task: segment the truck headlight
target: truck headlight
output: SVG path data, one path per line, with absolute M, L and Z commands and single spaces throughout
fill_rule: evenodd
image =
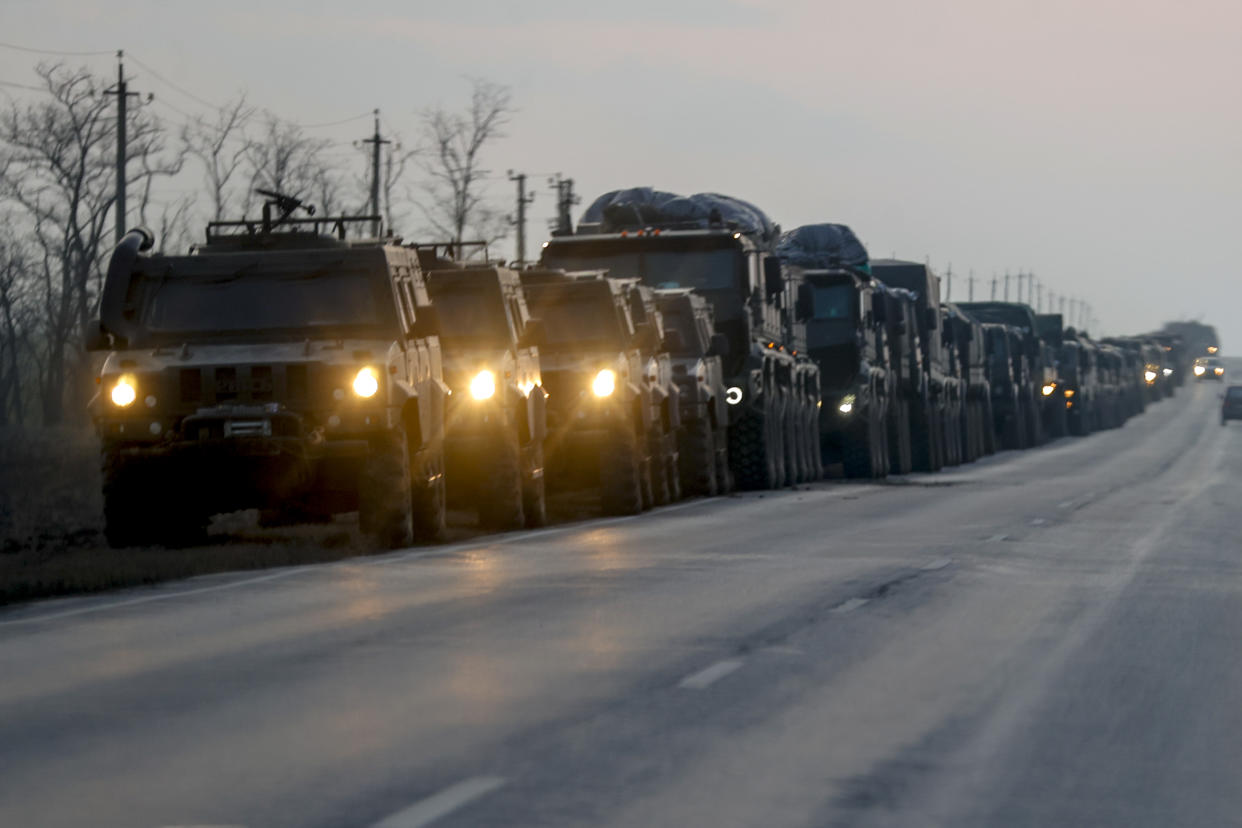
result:
M 839 411 L 844 414 L 849 414 L 852 412 L 856 399 L 856 395 L 850 394 L 843 398 L 842 401 L 838 407 Z
M 1204 366 L 1200 365 L 1195 365 L 1193 371 L 1196 376 L 1202 376 L 1206 370 Z
M 592 383 L 592 390 L 596 397 L 608 397 L 614 393 L 616 386 L 616 375 L 614 371 L 605 368 L 600 370 L 595 377 Z
M 1218 376 L 1223 375 L 1225 370 L 1223 367 L 1214 367 L 1214 373 Z
M 1056 388 L 1055 384 L 1046 384 L 1041 388 L 1043 396 L 1049 396 L 1053 394 Z
M 112 388 L 110 393 L 110 397 L 114 405 L 121 407 L 126 407 L 132 404 L 136 399 L 136 384 L 132 377 L 126 376 L 122 376 Z
M 1151 370 L 1145 370 L 1144 377 L 1146 382 L 1151 383 L 1155 381 L 1157 377 L 1156 372 Z
M 376 371 L 373 367 L 367 366 L 359 370 L 352 383 L 352 389 L 357 396 L 364 398 L 369 398 L 373 396 L 377 393 L 379 388 L 378 375 Z
M 1162 370 L 1165 377 L 1171 376 L 1174 372 L 1172 368 L 1163 368 Z
M 469 390 L 472 397 L 476 400 L 484 400 L 489 399 L 494 396 L 496 388 L 494 374 L 489 370 L 484 369 L 479 371 L 470 381 L 469 386 Z

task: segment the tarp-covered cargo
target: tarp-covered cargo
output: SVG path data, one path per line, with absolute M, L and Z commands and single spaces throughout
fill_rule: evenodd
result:
M 822 223 L 802 226 L 782 234 L 776 252 L 786 264 L 811 269 L 823 269 L 839 267 L 847 267 L 870 272 L 868 252 L 849 226 L 841 224 Z
M 612 232 L 633 228 L 656 227 L 707 228 L 713 225 L 729 226 L 738 231 L 773 242 L 779 229 L 759 208 L 743 200 L 716 193 L 702 193 L 686 196 L 646 187 L 609 191 L 597 198 L 584 212 L 579 223 L 578 233 Z

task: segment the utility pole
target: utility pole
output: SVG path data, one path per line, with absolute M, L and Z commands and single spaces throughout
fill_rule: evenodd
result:
M 972 270 L 969 271 L 968 282 L 968 301 L 974 302 L 974 286 L 976 279 Z
M 557 192 L 557 218 L 550 222 L 553 236 L 573 235 L 572 209 L 581 199 L 573 193 L 573 179 L 562 179 L 559 173 L 554 178 L 549 180 L 549 186 Z
M 1066 297 L 1062 295 L 1059 299 L 1060 312 L 1064 320 L 1065 315 L 1066 307 Z M 1071 323 L 1072 325 L 1072 320 L 1065 320 Z
M 126 231 L 127 210 L 126 201 L 127 127 L 127 106 L 129 97 L 139 97 L 137 92 L 129 91 L 123 68 L 123 50 L 117 50 L 118 68 L 118 79 L 115 87 L 104 91 L 104 95 L 116 95 L 118 104 L 118 116 L 116 136 L 116 180 L 115 195 L 116 243 L 119 244 Z
M 952 272 L 951 263 L 949 263 L 946 270 L 946 290 L 945 301 L 951 301 L 952 277 Z
M 372 236 L 378 238 L 381 232 L 380 207 L 379 199 L 380 195 L 380 157 L 382 145 L 391 143 L 391 141 L 381 137 L 379 116 L 380 110 L 374 109 L 374 132 L 371 138 L 363 139 L 362 144 L 372 144 L 371 212 L 374 217 L 372 221 Z
M 997 296 L 998 278 L 994 273 L 993 277 L 991 281 L 991 300 L 996 301 Z
M 1009 296 L 1010 274 L 1006 271 L 1004 279 L 1004 301 L 1007 302 L 1009 301 Z
M 512 170 L 508 170 L 508 179 L 517 183 L 516 215 L 510 219 L 510 224 L 516 227 L 516 264 L 520 265 L 524 264 L 526 257 L 526 206 L 534 201 L 535 194 L 526 195 L 526 174 L 522 173 L 515 174 Z
M 1036 308 L 1037 312 L 1042 312 L 1043 308 L 1043 284 L 1036 282 Z

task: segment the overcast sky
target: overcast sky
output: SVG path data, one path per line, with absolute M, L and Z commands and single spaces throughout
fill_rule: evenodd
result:
M 506 169 L 527 171 L 540 189 L 529 226 L 532 247 L 542 240 L 554 197 L 542 186 L 548 172 L 573 177 L 585 202 L 611 188 L 645 185 L 681 192 L 722 191 L 755 202 L 786 228 L 821 220 L 849 223 L 874 255 L 927 259 L 941 272 L 952 265 L 952 298 L 964 301 L 971 270 L 977 299 L 988 298 L 992 275 L 1029 269 L 1054 292 L 1088 300 L 1107 334 L 1152 329 L 1171 318 L 1204 318 L 1229 342 L 1242 341 L 1242 285 L 1234 274 L 1242 188 L 1242 4 L 1228 0 L 882 0 L 765 2 L 746 0 L 581 3 L 575 0 L 412 2 L 86 2 L 82 0 L 2 0 L 0 41 L 26 47 L 87 52 L 123 48 L 167 80 L 207 102 L 221 102 L 244 89 L 254 103 L 300 123 L 324 123 L 382 108 L 386 129 L 412 136 L 420 108 L 463 103 L 471 74 L 511 85 L 519 112 L 486 159 L 498 200 L 511 198 Z M 206 107 L 132 63 L 135 89 L 154 93 L 162 115 L 175 122 Z M 0 48 L 0 81 L 33 84 L 35 55 Z M 366 119 L 314 131 L 338 142 L 341 161 L 355 164 L 350 142 L 370 130 Z M 82 55 L 66 60 L 114 74 L 113 58 Z

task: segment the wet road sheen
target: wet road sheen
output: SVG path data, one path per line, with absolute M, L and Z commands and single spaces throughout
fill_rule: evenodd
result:
M 1237 756 L 1242 740 L 1242 531 L 1242 423 L 1221 428 L 1216 385 L 1188 388 L 1117 430 L 885 485 L 840 484 L 683 503 L 638 518 L 605 520 L 340 563 L 199 579 L 109 596 L 44 602 L 0 613 L 0 825 L 10 826 L 619 826 L 1228 825 L 1242 812 Z

